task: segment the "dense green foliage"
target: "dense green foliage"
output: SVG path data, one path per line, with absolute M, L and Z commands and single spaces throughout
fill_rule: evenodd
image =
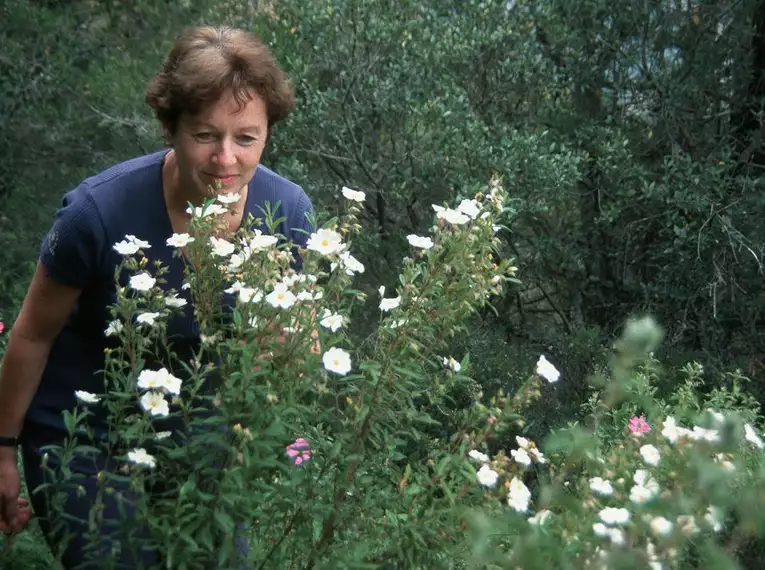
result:
M 590 377 L 605 372 L 611 346 L 625 320 L 633 313 L 652 313 L 667 332 L 655 355 L 667 366 L 651 371 L 654 395 L 671 402 L 686 379 L 681 367 L 691 359 L 704 363 L 700 393 L 743 386 L 762 401 L 765 294 L 762 286 L 765 203 L 761 177 L 765 160 L 760 119 L 765 89 L 765 5 L 759 0 L 620 2 L 618 8 L 606 1 L 324 0 L 137 2 L 77 0 L 65 3 L 20 0 L 1 7 L 0 106 L 3 129 L 0 170 L 0 319 L 10 328 L 34 266 L 37 250 L 63 193 L 83 177 L 120 160 L 162 146 L 158 130 L 143 99 L 144 89 L 178 30 L 191 23 L 233 24 L 254 29 L 266 39 L 295 82 L 299 107 L 274 133 L 264 162 L 304 186 L 325 218 L 340 211 L 339 186 L 346 185 L 368 193 L 355 253 L 367 267 L 356 286 L 371 295 L 380 284 L 395 286 L 408 233 L 425 233 L 432 223 L 431 204 L 470 198 L 497 173 L 511 196 L 500 234 L 504 255 L 513 256 L 521 282 L 468 324 L 468 333 L 453 339 L 453 354 L 470 353 L 470 379 L 454 379 L 449 397 L 435 407 L 445 425 L 480 392 L 513 391 L 523 383 L 541 351 L 552 358 L 564 374 L 555 396 L 536 403 L 527 415 L 523 430 L 540 441 L 551 430 L 592 412 Z M 356 318 L 351 333 L 356 340 L 372 338 L 375 319 Z M 17 549 L 30 543 L 27 535 L 18 538 Z M 641 410 L 624 409 L 621 419 Z

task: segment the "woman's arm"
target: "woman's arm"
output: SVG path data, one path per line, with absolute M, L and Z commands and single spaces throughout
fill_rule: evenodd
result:
M 0 368 L 0 436 L 15 437 L 20 433 L 26 412 L 39 385 L 51 346 L 63 327 L 82 290 L 56 282 L 48 273 L 42 264 L 38 264 L 18 317 L 13 326 L 4 359 Z
M 19 315 L 14 324 L 0 371 L 0 437 L 17 437 L 21 431 L 24 418 L 41 379 L 51 347 L 82 291 L 58 283 L 51 278 L 39 261 L 37 267 Z M 27 502 L 19 499 L 20 479 L 16 463 L 16 449 L 12 447 L 0 447 L 0 532 L 18 532 L 29 517 Z

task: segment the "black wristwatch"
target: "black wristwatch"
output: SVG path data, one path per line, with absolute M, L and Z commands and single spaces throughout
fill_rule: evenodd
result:
M 0 435 L 0 447 L 14 447 L 18 446 L 19 443 L 18 438 L 14 437 L 1 437 Z

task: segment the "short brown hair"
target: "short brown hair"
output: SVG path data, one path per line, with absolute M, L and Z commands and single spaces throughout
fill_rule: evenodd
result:
M 145 100 L 154 109 L 156 117 L 171 134 L 175 133 L 181 115 L 185 113 L 194 116 L 208 106 L 217 102 L 226 91 L 231 90 L 238 104 L 243 107 L 255 91 L 266 103 L 269 129 L 288 114 L 295 106 L 295 96 L 290 82 L 266 44 L 254 34 L 237 28 L 203 26 L 189 29 L 179 36 L 166 58 L 162 69 L 151 81 L 148 87 Z

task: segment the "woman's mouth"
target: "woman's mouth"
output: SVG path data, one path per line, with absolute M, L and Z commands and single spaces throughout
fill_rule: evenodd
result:
M 204 173 L 215 182 L 220 182 L 221 185 L 226 185 L 232 182 L 236 179 L 237 175 L 233 174 L 216 174 Z

